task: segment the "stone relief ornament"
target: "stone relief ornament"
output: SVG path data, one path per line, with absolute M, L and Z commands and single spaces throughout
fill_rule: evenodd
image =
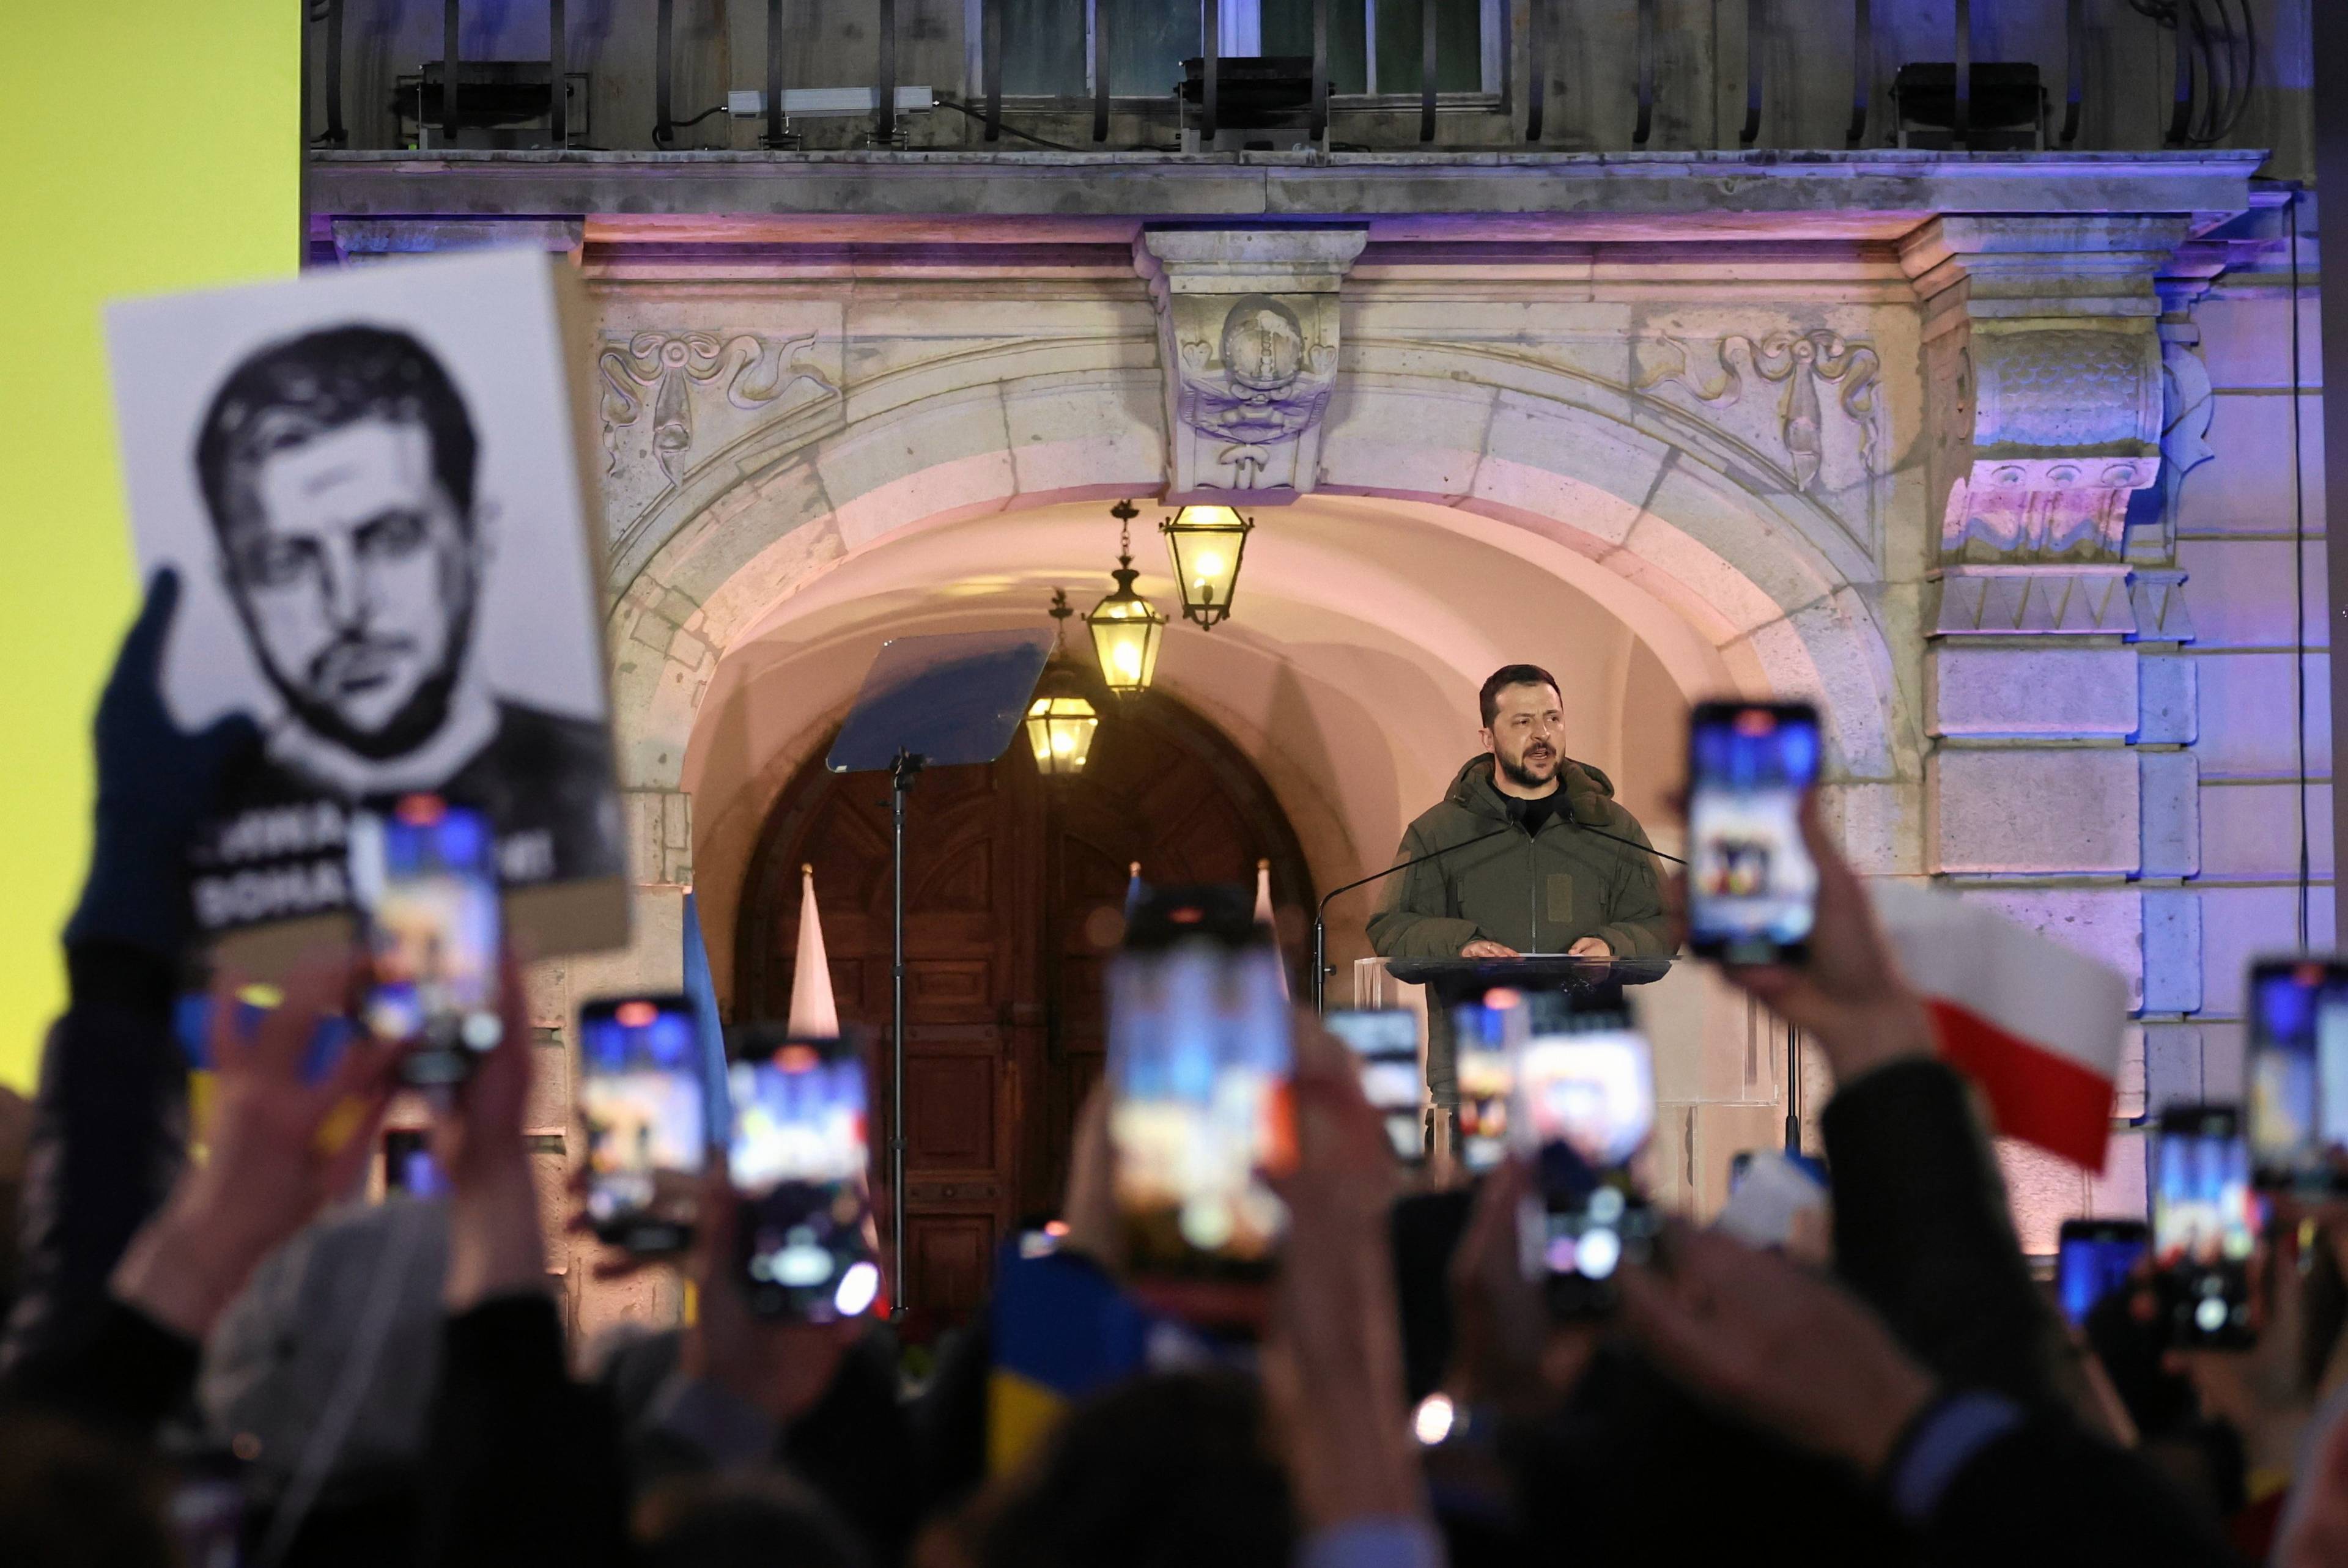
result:
M 2116 562 L 2123 558 L 2127 507 L 2132 493 L 2157 483 L 2163 465 L 2163 367 L 2159 342 L 2148 323 L 2123 320 L 2107 326 L 1975 323 L 1959 361 L 1959 419 L 1970 413 L 1971 464 L 1952 482 L 1944 509 L 1941 554 L 1944 562 Z
M 1740 333 L 1719 338 L 1710 352 L 1717 374 L 1702 376 L 1691 367 L 1689 344 L 1670 333 L 1653 339 L 1663 351 L 1661 362 L 1639 374 L 1634 390 L 1645 392 L 1677 384 L 1702 403 L 1717 406 L 1732 405 L 1743 396 L 1748 372 L 1764 383 L 1783 386 L 1776 411 L 1779 436 L 1796 490 L 1807 492 L 1818 477 L 1824 461 L 1822 384 L 1834 389 L 1838 404 L 1858 430 L 1860 465 L 1868 475 L 1876 473 L 1877 392 L 1880 361 L 1873 347 L 1826 329 L 1777 332 L 1757 338 Z
M 1159 321 L 1161 364 L 1167 378 L 1170 490 L 1178 495 L 1201 490 L 1303 493 L 1317 483 L 1321 432 L 1338 372 L 1338 287 L 1366 240 L 1365 230 L 1186 230 L 1144 231 L 1134 245 L 1137 270 L 1148 281 Z
M 1337 356 L 1334 344 L 1309 338 L 1296 311 L 1272 295 L 1250 294 L 1231 305 L 1216 343 L 1193 338 L 1181 343 L 1176 418 L 1179 424 L 1214 440 L 1212 487 L 1251 490 L 1266 487 L 1267 469 L 1293 485 L 1293 454 L 1279 451 L 1319 422 L 1334 388 Z
M 773 405 L 799 382 L 811 383 L 822 396 L 838 396 L 839 389 L 823 371 L 800 358 L 816 343 L 817 333 L 776 339 L 756 333 L 646 331 L 607 343 L 598 358 L 602 388 L 601 416 L 608 475 L 618 472 L 620 433 L 650 413 L 652 452 L 672 488 L 677 485 L 695 440 L 694 396 L 695 389 L 722 385 L 727 401 L 736 410 L 753 411 Z

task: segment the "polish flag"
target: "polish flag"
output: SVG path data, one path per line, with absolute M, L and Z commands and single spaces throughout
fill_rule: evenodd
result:
M 1270 864 L 1268 859 L 1259 859 L 1257 870 L 1256 897 L 1253 916 L 1254 922 L 1268 931 L 1276 955 L 1278 951 L 1277 927 L 1272 903 L 1269 876 Z M 1282 999 L 1287 1000 L 1289 994 L 1284 959 L 1277 968 Z
M 807 1039 L 838 1038 L 839 1031 L 839 1018 L 814 890 L 811 866 L 803 866 L 803 897 L 787 1029 L 790 1037 Z
M 2103 1168 L 2129 999 L 2129 984 L 2117 971 L 2001 916 L 1945 893 L 1895 883 L 1876 888 L 1875 906 L 1908 978 L 1927 998 L 1941 1057 L 1971 1077 L 1983 1091 L 2001 1133 L 2027 1141 L 2093 1172 Z

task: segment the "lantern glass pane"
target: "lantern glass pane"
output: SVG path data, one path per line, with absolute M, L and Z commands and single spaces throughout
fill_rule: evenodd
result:
M 1229 613 L 1250 524 L 1228 506 L 1194 506 L 1183 508 L 1163 529 L 1187 617 L 1210 626 Z

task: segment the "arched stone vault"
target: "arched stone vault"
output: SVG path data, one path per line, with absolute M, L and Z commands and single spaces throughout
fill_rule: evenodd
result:
M 1788 505 L 1736 485 L 1715 444 L 1696 444 L 1650 400 L 1616 393 L 1613 411 L 1597 407 L 1586 380 L 1468 354 L 1411 350 L 1421 364 L 1410 373 L 1377 367 L 1383 351 L 1365 347 L 1359 375 L 1345 380 L 1331 410 L 1321 472 L 1325 493 L 1402 498 L 1480 516 L 1523 530 L 1553 572 L 1565 566 L 1557 546 L 1628 585 L 1608 598 L 1662 648 L 1694 641 L 1748 692 L 1817 696 L 1828 714 L 1836 783 L 1890 785 L 1915 777 L 1917 742 L 1897 689 L 1882 618 L 1914 613 L 1913 598 L 1874 589 L 1872 564 L 1848 533 L 1815 502 Z M 1154 492 L 1165 484 L 1154 372 L 1127 364 L 937 388 L 793 445 L 753 435 L 705 466 L 738 477 L 721 489 L 698 475 L 630 529 L 614 568 L 615 700 L 625 783 L 635 790 L 677 789 L 695 717 L 716 661 L 758 617 L 880 537 L 1000 511 Z M 962 367 L 983 374 L 1007 368 L 985 354 Z

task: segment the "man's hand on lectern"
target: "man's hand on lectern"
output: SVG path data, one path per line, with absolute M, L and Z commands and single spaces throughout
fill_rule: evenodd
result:
M 1520 956 L 1518 951 L 1498 942 L 1485 938 L 1477 938 L 1467 943 L 1460 951 L 1460 957 L 1468 958 L 1514 958 Z
M 1581 938 L 1572 943 L 1567 951 L 1569 957 L 1605 959 L 1613 956 L 1611 947 L 1604 939 L 1592 936 Z

